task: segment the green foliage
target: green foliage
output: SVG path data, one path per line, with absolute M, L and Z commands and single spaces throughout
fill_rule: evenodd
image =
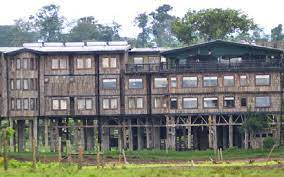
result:
M 246 128 L 249 132 L 256 133 L 262 131 L 267 128 L 269 127 L 268 121 L 267 120 L 265 116 L 266 115 L 259 114 L 255 114 L 248 111 L 248 113 L 247 117 L 241 127 L 241 128 L 243 132 Z
M 264 137 L 263 144 L 263 148 L 266 149 L 271 149 L 273 146 L 274 144 L 275 146 L 276 142 L 274 138 L 270 137 L 266 137 L 265 139 Z
M 6 130 L 6 135 L 7 139 L 8 139 L 13 136 L 15 132 L 13 128 L 11 127 L 7 127 Z
M 148 26 L 149 20 L 149 16 L 145 13 L 140 13 L 135 19 L 135 23 L 140 29 L 141 27 L 142 32 L 139 33 L 137 37 L 136 46 L 137 47 L 145 47 L 149 46 L 149 43 L 151 30 Z
M 98 23 L 93 16 L 88 16 L 90 17 L 83 17 L 78 20 L 76 25 L 71 29 L 69 34 L 67 36 L 68 41 L 84 41 L 88 40 L 105 41 L 119 40 L 120 38 L 119 34 L 118 34 L 120 27 L 120 25 L 115 22 L 114 22 L 110 25 L 103 25 Z
M 248 16 L 242 12 L 238 10 L 230 9 L 222 9 L 216 8 L 214 9 L 207 9 L 198 11 L 190 10 L 185 15 L 182 19 L 178 19 L 172 24 L 173 32 L 177 37 L 181 41 L 187 44 L 194 42 L 199 39 L 207 41 L 215 39 L 224 39 L 233 38 L 231 37 L 237 34 L 244 33 L 257 28 L 252 19 L 248 18 Z
M 278 26 L 272 29 L 271 30 L 271 40 L 274 41 L 279 41 L 284 39 L 284 33 L 283 35 L 282 31 L 283 33 L 282 24 L 279 24 Z

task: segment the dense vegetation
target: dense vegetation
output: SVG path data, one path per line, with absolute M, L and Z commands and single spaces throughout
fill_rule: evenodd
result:
M 167 4 L 161 6 L 149 13 L 143 12 L 139 14 L 133 19 L 134 25 L 138 27 L 140 31 L 136 38 L 122 37 L 119 33 L 121 25 L 115 22 L 111 24 L 102 24 L 97 21 L 95 17 L 91 16 L 83 17 L 71 22 L 65 17 L 61 15 L 59 6 L 53 4 L 44 6 L 35 13 L 26 18 L 16 19 L 14 25 L 0 25 L 0 46 L 20 46 L 25 42 L 35 42 L 39 41 L 52 42 L 77 41 L 84 41 L 88 40 L 97 41 L 127 40 L 132 45 L 138 47 L 150 47 L 154 46 L 165 47 L 174 47 L 186 45 L 193 43 L 215 39 L 222 39 L 238 41 L 243 40 L 250 42 L 260 40 L 265 40 L 280 41 L 284 39 L 282 25 L 280 24 L 271 30 L 271 35 L 265 34 L 261 28 L 255 23 L 253 19 L 243 12 L 239 10 L 229 9 L 205 9 L 197 11 L 191 9 L 182 17 L 177 17 L 171 14 L 173 7 Z

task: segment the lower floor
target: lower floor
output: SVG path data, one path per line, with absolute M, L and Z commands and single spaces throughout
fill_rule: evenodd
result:
M 11 126 L 15 131 L 14 136 L 10 138 L 9 143 L 11 150 L 20 152 L 32 150 L 32 139 L 35 142 L 39 150 L 50 151 L 54 152 L 60 149 L 63 151 L 70 144 L 73 152 L 77 152 L 78 147 L 83 147 L 87 152 L 91 152 L 100 149 L 104 151 L 115 149 L 119 150 L 126 149 L 131 150 L 154 149 L 176 150 L 180 151 L 187 150 L 201 150 L 222 148 L 223 149 L 235 147 L 248 149 L 249 148 L 262 148 L 262 142 L 265 137 L 271 136 L 279 143 L 283 142 L 284 138 L 284 134 L 281 130 L 281 124 L 280 115 L 274 114 L 264 114 L 260 116 L 267 121 L 269 126 L 260 132 L 253 132 L 249 130 L 243 125 L 248 118 L 248 115 L 238 114 L 226 115 L 183 115 L 179 116 L 167 115 L 137 116 L 122 117 L 124 116 L 85 118 L 57 118 L 50 117 L 42 118 L 35 117 L 29 118 L 19 118 L 15 119 L 11 118 L 1 118 L 0 127 Z

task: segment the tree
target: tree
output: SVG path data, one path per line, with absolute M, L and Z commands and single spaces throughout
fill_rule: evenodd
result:
M 271 30 L 271 40 L 274 41 L 279 41 L 284 39 L 284 34 L 282 33 L 283 29 L 282 28 L 282 24 L 279 24 L 278 26 L 272 29 Z
M 215 39 L 227 39 L 232 37 L 237 34 L 245 33 L 256 28 L 256 26 L 253 21 L 253 19 L 251 19 L 245 14 L 238 10 L 228 9 L 222 9 L 217 8 L 213 9 L 207 9 L 198 11 L 194 11 L 190 10 L 186 13 L 184 17 L 176 19 L 173 24 L 173 32 L 179 40 L 187 44 L 194 42 L 198 39 L 202 40 L 207 41 Z
M 172 6 L 168 5 L 169 4 L 165 4 L 159 7 L 154 11 L 149 14 L 152 18 L 151 26 L 152 28 L 152 33 L 154 37 L 154 41 L 156 42 L 158 46 L 163 47 L 173 47 L 179 45 L 177 40 L 172 33 L 171 27 L 171 23 L 177 18 L 173 16 L 168 13 L 172 10 Z
M 71 41 L 82 41 L 87 40 L 106 41 L 119 40 L 120 38 L 119 33 L 120 25 L 115 22 L 109 25 L 98 24 L 94 17 L 92 16 L 88 16 L 90 17 L 83 17 L 78 20 L 77 23 L 70 31 L 67 38 Z
M 142 29 L 142 32 L 139 33 L 137 37 L 136 46 L 137 47 L 145 47 L 149 46 L 150 35 L 151 31 L 149 27 L 148 28 L 149 16 L 145 13 L 140 13 L 135 19 L 135 21 L 134 21 L 137 26 Z
M 47 42 L 49 42 L 60 41 L 62 36 L 62 32 L 64 21 L 64 17 L 59 15 L 59 11 L 60 7 L 56 5 L 52 4 L 51 5 L 45 6 L 44 6 L 37 12 L 36 16 L 31 16 L 30 19 L 31 22 L 34 22 L 35 26 L 39 32 L 42 39 L 43 40 Z

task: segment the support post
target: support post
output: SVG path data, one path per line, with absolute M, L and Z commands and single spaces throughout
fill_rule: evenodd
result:
M 85 145 L 85 142 L 84 129 L 83 119 L 81 119 L 80 122 L 80 144 L 82 149 L 84 150 L 85 148 L 84 149 Z
M 276 117 L 276 133 L 275 137 L 278 145 L 280 145 L 281 141 L 281 118 L 278 114 Z
M 191 116 L 188 116 L 187 123 L 188 124 L 190 125 L 187 127 L 188 132 L 187 133 L 187 141 L 188 139 L 187 143 L 187 147 L 190 151 L 191 148 L 192 150 L 193 144 L 192 138 L 193 140 L 192 135 L 191 131 L 192 133 L 191 121 Z
M 176 144 L 175 142 L 176 138 L 175 121 L 175 117 L 166 116 L 166 121 L 167 137 L 167 145 L 166 143 L 167 149 L 175 150 L 175 144 Z
M 9 142 L 10 140 L 10 149 L 14 149 L 14 136 L 15 135 L 11 136 Z M 9 121 L 10 127 L 13 128 L 14 128 L 14 123 L 12 119 L 10 117 Z
M 128 138 L 129 150 L 133 151 L 133 137 L 132 128 L 132 124 L 131 126 L 132 122 L 131 119 L 128 119 Z
M 234 136 L 233 131 L 233 117 L 232 114 L 229 118 L 229 148 L 232 148 L 233 146 L 233 134 Z
M 244 146 L 247 151 L 248 148 L 248 142 L 249 134 L 247 129 L 245 129 L 245 135 L 244 142 Z
M 212 138 L 213 140 L 212 136 L 213 132 L 212 127 L 212 117 L 210 114 L 208 117 L 208 145 L 209 149 L 212 149 L 213 147 L 213 145 Z
M 218 140 L 217 131 L 217 127 L 216 120 L 217 116 L 215 116 L 217 115 L 213 116 L 213 148 L 215 152 L 217 152 L 218 146 Z
M 152 144 L 151 133 L 151 129 L 150 125 L 149 118 L 146 118 L 146 145 L 147 149 L 148 149 L 152 148 Z
M 143 139 L 144 132 L 143 134 L 144 130 L 143 132 L 143 127 L 139 127 L 141 124 L 138 118 L 137 120 L 137 126 L 138 124 L 137 131 L 137 138 L 138 146 L 138 150 L 142 150 L 144 146 L 144 137 Z
M 102 150 L 104 151 L 108 151 L 110 147 L 109 148 L 110 142 L 109 142 L 110 140 L 110 128 L 108 127 L 102 127 Z M 108 125 L 107 121 L 104 125 Z
M 35 150 L 37 151 L 38 143 L 37 136 L 38 138 L 38 120 L 36 116 L 33 121 L 33 137 L 35 146 Z
M 153 143 L 155 149 L 160 149 L 160 143 L 161 145 L 160 140 L 161 142 L 160 137 L 160 122 L 159 118 L 157 121 L 157 119 L 153 119 L 154 126 L 152 130 L 153 132 L 152 131 L 153 135 L 152 133 L 153 137 L 153 141 L 154 145 Z
M 44 142 L 45 148 L 46 150 L 49 149 L 48 136 L 48 124 L 49 120 L 50 119 L 46 118 L 44 120 L 44 138 L 45 142 L 44 140 L 45 144 Z

